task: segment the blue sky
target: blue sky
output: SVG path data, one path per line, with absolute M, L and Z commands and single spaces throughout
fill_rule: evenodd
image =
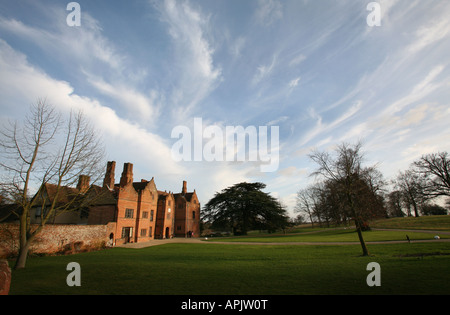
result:
M 316 168 L 306 156 L 313 149 L 332 150 L 337 144 L 361 140 L 368 164 L 379 163 L 379 169 L 389 180 L 423 154 L 450 150 L 450 68 L 450 2 L 445 0 L 414 1 L 408 0 L 375 1 L 381 6 L 381 26 L 369 27 L 366 22 L 368 1 L 300 0 L 192 0 L 78 1 L 81 9 L 81 26 L 69 27 L 66 22 L 68 1 L 0 0 L 0 120 L 20 119 L 31 104 L 41 97 L 67 113 L 71 108 L 82 109 L 104 138 L 108 159 L 117 161 L 116 178 L 118 182 L 124 161 L 133 163 L 135 180 L 155 178 L 158 189 L 179 192 L 184 179 L 188 181 L 188 190 L 196 189 L 203 205 L 218 191 L 241 181 L 260 181 L 268 185 L 266 189 L 293 210 L 296 192 L 313 181 L 309 174 Z M 202 118 L 204 126 L 280 126 L 279 169 L 274 173 L 261 173 L 258 162 L 175 162 L 170 154 L 176 139 L 171 139 L 171 132 L 176 126 L 185 125 L 191 128 L 195 117 Z

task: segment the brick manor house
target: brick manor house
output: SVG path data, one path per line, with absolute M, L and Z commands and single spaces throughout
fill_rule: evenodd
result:
M 187 184 L 185 180 L 180 193 L 161 191 L 157 189 L 154 178 L 149 181 L 143 179 L 138 182 L 133 182 L 133 164 L 125 162 L 119 183 L 115 183 L 115 161 L 109 161 L 107 165 L 102 187 L 95 185 L 89 185 L 90 177 L 81 175 L 76 188 L 62 187 L 63 199 L 65 195 L 88 195 L 89 205 L 81 207 L 75 211 L 64 212 L 51 219 L 51 224 L 104 225 L 113 223 L 108 238 L 112 244 L 121 244 L 131 242 L 143 242 L 155 239 L 178 237 L 199 236 L 200 204 L 195 190 L 187 193 Z M 45 206 L 33 208 L 31 215 L 31 223 L 39 223 L 41 211 L 45 211 Z M 44 188 L 47 201 L 51 202 L 56 186 L 51 184 L 46 184 Z

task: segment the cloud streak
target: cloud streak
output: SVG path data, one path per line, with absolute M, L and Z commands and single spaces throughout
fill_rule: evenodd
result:
M 175 75 L 174 81 L 178 83 L 170 98 L 174 105 L 176 105 L 177 116 L 181 116 L 186 117 L 191 111 L 197 107 L 200 103 L 217 85 L 220 81 L 221 75 L 221 69 L 215 66 L 213 59 L 214 50 L 206 35 L 209 27 L 209 17 L 202 14 L 199 10 L 195 10 L 188 1 L 183 1 L 165 0 L 164 2 L 155 4 L 160 14 L 161 21 L 168 26 L 167 30 L 171 37 L 175 48 L 176 54 L 174 62 L 179 70 Z

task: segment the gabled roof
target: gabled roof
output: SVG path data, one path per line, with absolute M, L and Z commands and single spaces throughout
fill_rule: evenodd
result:
M 83 204 L 96 205 L 108 205 L 116 203 L 115 193 L 106 188 L 94 185 L 91 185 L 86 193 L 81 193 L 79 189 L 66 186 L 60 186 L 59 191 L 57 205 L 67 204 L 73 202 L 82 202 Z M 45 197 L 47 198 L 46 205 L 52 203 L 56 195 L 58 188 L 56 184 L 45 183 L 44 185 L 45 193 Z M 40 204 L 36 202 L 36 206 L 40 206 Z M 36 194 L 35 198 L 38 197 L 42 198 L 42 196 L 37 196 Z
M 162 191 L 158 190 L 157 193 L 158 191 L 158 199 L 164 199 L 164 200 L 171 196 L 173 197 L 171 198 L 174 198 L 174 194 L 172 192 Z
M 180 193 L 178 193 L 174 194 L 175 199 L 176 198 L 180 197 L 185 199 L 186 201 L 191 202 L 192 200 L 193 195 L 196 194 L 195 189 L 194 192 L 188 192 L 184 194 Z
M 139 193 L 141 191 L 147 188 L 147 186 L 153 184 L 155 187 L 156 190 L 156 185 L 154 181 L 154 179 L 153 177 L 150 181 L 142 179 L 140 182 L 132 182 L 131 184 L 135 190 L 135 191 Z M 117 190 L 121 188 L 126 186 L 121 186 L 121 184 L 120 183 L 116 183 L 114 186 L 114 190 Z M 130 183 L 126 184 L 129 185 Z
M 112 191 L 105 187 L 101 187 L 96 185 L 92 185 L 88 191 L 87 194 L 89 194 L 93 197 L 89 197 L 91 200 L 90 204 L 93 205 L 112 205 L 117 203 L 117 199 L 116 197 L 117 195 L 115 191 Z
M 169 191 L 170 192 L 165 191 L 157 190 L 158 194 L 161 195 L 174 195 L 173 192 Z
M 73 202 L 74 198 L 81 194 L 80 193 L 79 189 L 66 186 L 60 186 L 59 188 L 58 199 L 58 203 L 66 203 Z M 46 183 L 45 185 L 44 183 L 44 190 L 45 198 L 47 198 L 48 202 L 46 203 L 52 203 L 58 191 L 58 186 L 55 184 Z M 42 199 L 42 193 L 40 196 L 36 195 L 35 198 L 37 197 L 41 197 Z

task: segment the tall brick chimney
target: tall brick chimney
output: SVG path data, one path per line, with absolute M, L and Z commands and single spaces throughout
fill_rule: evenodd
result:
M 187 182 L 185 181 L 183 181 L 182 194 L 183 195 L 185 195 L 187 192 Z
M 133 182 L 133 164 L 129 163 L 124 163 L 124 166 L 120 181 L 120 186 L 122 186 L 122 187 L 131 182 Z
M 80 192 L 81 193 L 85 193 L 89 188 L 90 177 L 86 175 L 80 175 L 79 178 L 77 186 L 77 188 Z
M 115 170 L 116 162 L 114 161 L 108 161 L 106 171 L 103 183 L 103 187 L 110 188 L 108 189 L 112 189 L 114 188 L 115 180 Z

